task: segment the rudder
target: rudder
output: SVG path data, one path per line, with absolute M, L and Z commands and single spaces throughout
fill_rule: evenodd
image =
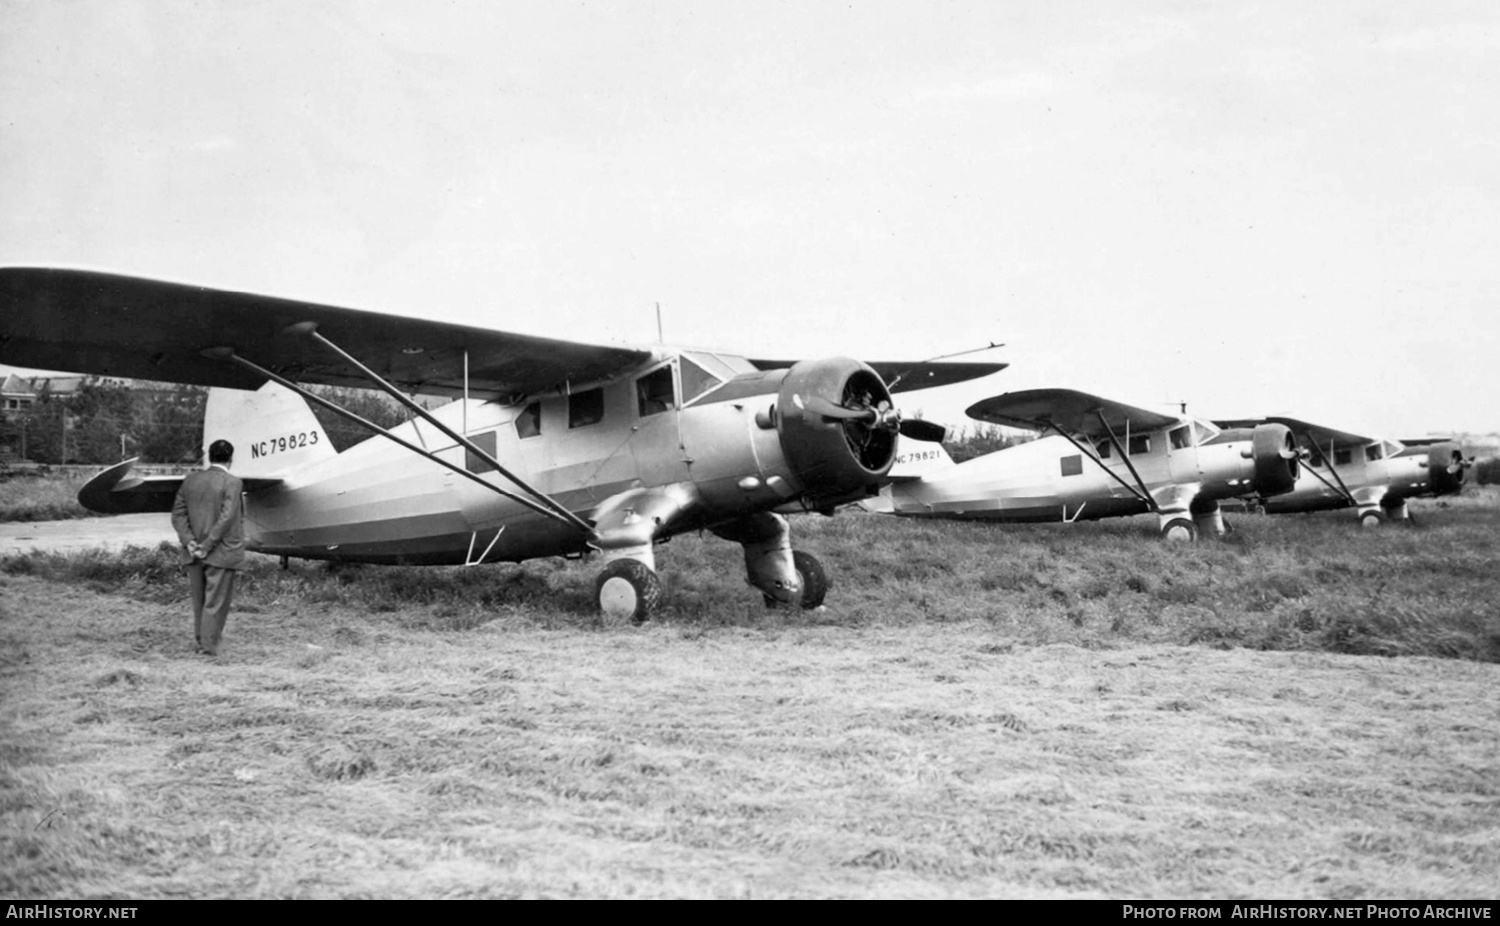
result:
M 204 450 L 215 440 L 228 439 L 235 447 L 232 471 L 240 477 L 272 477 L 311 463 L 336 456 L 337 452 L 306 402 L 293 391 L 270 380 L 255 391 L 211 387 L 206 403 L 204 421 Z

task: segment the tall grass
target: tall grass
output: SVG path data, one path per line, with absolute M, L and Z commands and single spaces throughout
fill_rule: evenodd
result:
M 19 474 L 0 477 L 0 522 L 24 522 L 91 517 L 95 515 L 77 502 L 77 492 L 89 477 L 52 474 L 40 475 Z
M 709 536 L 682 536 L 658 549 L 658 564 L 668 590 L 657 623 L 703 630 L 780 622 L 851 627 L 982 621 L 1021 644 L 1067 643 L 1094 648 L 1151 643 L 1382 655 L 1422 655 L 1500 663 L 1499 490 L 1452 502 L 1427 502 L 1414 507 L 1415 524 L 1361 531 L 1347 512 L 1284 516 L 1238 516 L 1224 540 L 1170 546 L 1155 539 L 1152 518 L 1060 525 L 997 526 L 973 523 L 907 521 L 860 514 L 796 519 L 793 540 L 822 559 L 835 583 L 824 608 L 808 614 L 769 613 L 743 581 L 739 549 Z M 300 610 L 338 603 L 408 626 L 462 630 L 501 620 L 517 626 L 594 629 L 599 626 L 591 595 L 599 562 L 534 561 L 526 564 L 467 568 L 344 566 L 297 562 L 284 571 L 271 558 L 253 557 L 240 582 L 239 603 L 258 610 Z M 163 604 L 180 596 L 180 579 L 169 544 L 157 549 L 14 555 L 0 559 L 0 571 L 73 583 Z
M 600 623 L 590 601 L 598 563 L 550 561 L 469 569 L 342 567 L 254 558 L 241 581 L 222 656 L 195 657 L 171 546 L 0 558 L 0 895 L 42 899 L 198 897 L 899 897 L 1490 898 L 1500 884 L 1500 710 L 1495 709 L 1494 537 L 1500 505 L 1421 506 L 1417 528 L 1361 531 L 1346 517 L 1238 518 L 1231 538 L 1182 548 L 1161 545 L 1150 520 L 1009 529 L 848 516 L 796 520 L 797 544 L 823 558 L 835 580 L 826 609 L 804 614 L 768 609 L 742 581 L 739 549 L 712 538 L 680 537 L 658 551 L 669 597 L 656 620 L 641 628 Z M 1370 658 L 1317 651 L 1433 654 L 1449 658 Z

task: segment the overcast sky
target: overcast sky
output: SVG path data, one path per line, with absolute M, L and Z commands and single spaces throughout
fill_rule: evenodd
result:
M 950 393 L 916 393 L 907 404 L 949 420 L 982 396 L 1041 385 L 1080 388 L 1159 409 L 1185 399 L 1192 413 L 1215 417 L 1285 414 L 1388 437 L 1500 429 L 1500 102 L 1500 5 L 1488 2 L 817 2 L 172 2 L 168 0 L 0 0 L 0 264 L 87 267 L 588 341 L 655 341 L 658 301 L 669 341 L 757 355 L 921 359 L 1000 341 L 1007 372 Z

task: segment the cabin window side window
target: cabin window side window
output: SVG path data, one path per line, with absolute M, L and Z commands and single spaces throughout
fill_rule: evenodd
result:
M 670 410 L 675 407 L 675 392 L 672 366 L 668 365 L 638 379 L 636 383 L 639 416 L 645 417 Z
M 604 396 L 602 387 L 571 394 L 568 398 L 568 420 L 570 429 L 585 427 L 602 421 L 604 414 Z
M 525 439 L 540 436 L 541 432 L 541 402 L 532 402 L 521 411 L 515 419 L 514 424 L 519 439 Z
M 1149 454 L 1151 451 L 1151 442 L 1149 433 L 1148 434 L 1134 435 L 1129 438 L 1128 453 L 1132 456 Z
M 1111 456 L 1111 443 L 1107 440 L 1101 440 L 1095 446 L 1096 454 L 1100 460 L 1107 459 Z
M 497 456 L 497 431 L 491 430 L 480 434 L 470 435 L 469 440 L 492 459 Z M 496 467 L 487 460 L 471 450 L 465 448 L 466 468 L 471 472 L 477 474 L 494 471 Z
M 1348 449 L 1335 449 L 1334 454 L 1334 466 L 1346 466 L 1350 464 L 1352 459 L 1352 452 Z
M 725 380 L 684 354 L 681 359 L 681 368 L 683 400 L 684 404 L 691 402 L 698 397 L 720 385 Z

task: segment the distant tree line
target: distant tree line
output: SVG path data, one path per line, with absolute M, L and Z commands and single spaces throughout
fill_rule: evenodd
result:
M 979 423 L 972 426 L 960 427 L 943 442 L 944 448 L 955 462 L 959 463 L 1012 446 L 1036 439 L 1036 435 L 1029 432 L 1008 431 L 997 425 L 986 423 Z
M 60 395 L 44 391 L 29 408 L 0 412 L 0 446 L 15 458 L 45 464 L 107 465 L 135 456 L 149 463 L 191 466 L 201 461 L 204 411 L 208 390 L 199 386 L 114 381 L 89 377 L 72 394 Z M 405 421 L 408 415 L 392 400 L 380 393 L 354 388 L 311 387 L 316 393 L 387 429 Z M 314 413 L 339 452 L 370 436 L 370 432 L 314 404 Z

